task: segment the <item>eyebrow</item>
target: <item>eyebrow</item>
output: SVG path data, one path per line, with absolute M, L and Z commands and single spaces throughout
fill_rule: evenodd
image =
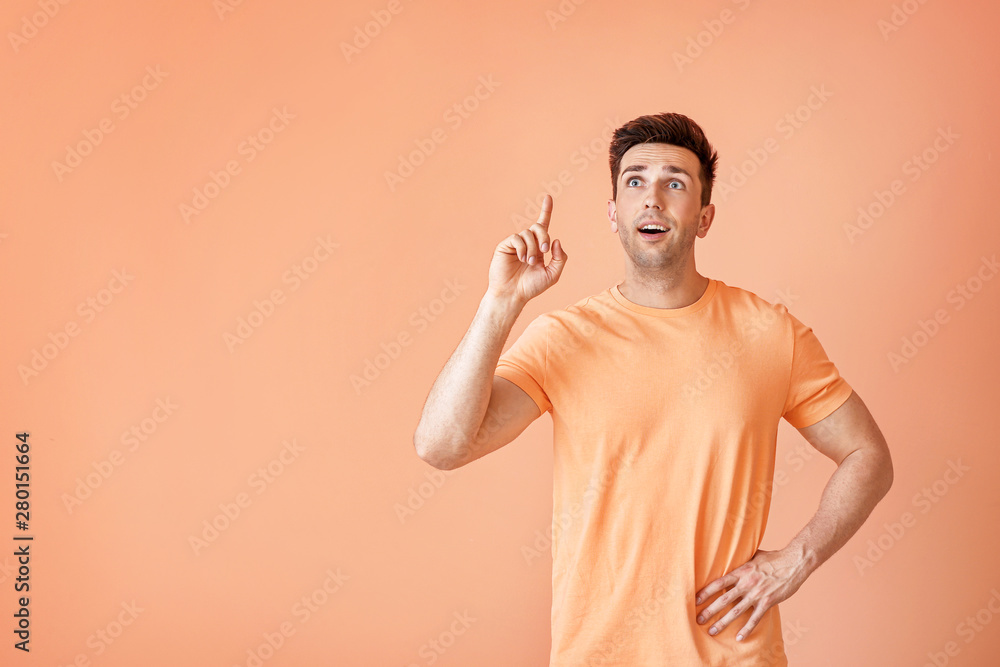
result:
M 686 175 L 693 183 L 694 178 L 688 171 L 680 167 L 673 165 L 667 165 L 663 168 L 670 173 L 678 173 Z M 648 165 L 642 164 L 634 164 L 626 167 L 621 173 L 621 177 L 630 172 L 641 172 L 647 170 Z

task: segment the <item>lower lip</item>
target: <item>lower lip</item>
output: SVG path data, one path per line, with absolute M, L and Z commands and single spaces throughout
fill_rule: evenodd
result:
M 668 231 L 657 234 L 654 234 L 639 232 L 639 236 L 649 241 L 656 241 L 665 237 L 668 235 L 670 230 L 666 230 Z

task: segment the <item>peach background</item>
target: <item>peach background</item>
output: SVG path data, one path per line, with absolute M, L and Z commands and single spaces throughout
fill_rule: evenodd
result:
M 905 4 L 913 13 L 884 39 L 878 26 L 894 12 L 894 3 L 852 1 L 820 6 L 791 2 L 476 3 L 408 1 L 349 63 L 340 47 L 389 3 L 242 2 L 221 16 L 212 1 L 68 3 L 22 44 L 10 43 L 42 5 L 18 0 L 4 4 L 2 281 L 2 421 L 0 602 L 3 664 L 248 665 L 268 635 L 293 627 L 267 665 L 546 665 L 549 651 L 550 555 L 528 562 L 521 552 L 549 528 L 551 505 L 551 419 L 546 414 L 508 447 L 432 482 L 434 470 L 416 457 L 411 440 L 426 394 L 478 308 L 495 244 L 519 227 L 514 217 L 565 169 L 570 181 L 555 198 L 552 228 L 571 256 L 561 282 L 526 307 L 507 344 L 536 316 L 612 286 L 623 277 L 624 255 L 605 218 L 610 189 L 605 129 L 646 113 L 679 110 L 699 122 L 721 154 L 714 228 L 697 244 L 698 271 L 776 301 L 781 289 L 876 416 L 894 454 L 895 485 L 860 532 L 781 607 L 791 665 L 925 664 L 986 665 L 1000 653 L 1000 620 L 984 608 L 1000 585 L 996 427 L 1000 280 L 988 280 L 960 310 L 947 297 L 1000 248 L 995 202 L 998 99 L 997 5 L 990 2 Z M 783 421 L 777 465 L 790 481 L 776 488 L 764 549 L 779 549 L 811 518 L 833 466 Z M 20 429 L 32 433 L 32 653 L 13 650 L 13 443 Z M 52 165 L 104 119 L 115 128 L 61 182 Z M 232 159 L 241 171 L 187 224 L 179 209 Z M 853 244 L 844 231 L 896 178 L 906 189 Z M 188 541 L 243 492 L 252 502 L 198 554 Z M 437 128 L 444 141 L 394 190 L 384 177 Z M 894 370 L 888 359 L 941 308 L 949 318 L 907 363 Z M 285 300 L 232 351 L 224 338 L 276 289 Z M 903 168 L 948 127 L 959 136 L 916 181 Z M 267 126 L 275 106 L 295 115 L 250 162 L 238 146 Z M 725 200 L 718 190 L 770 138 L 779 148 Z M 124 119 L 113 102 L 141 83 L 148 65 L 167 74 Z M 69 512 L 64 498 L 117 451 L 120 465 Z M 350 380 L 402 335 L 405 344 L 369 385 L 356 391 Z M 282 277 L 315 251 L 318 237 L 337 245 L 296 288 Z M 813 85 L 831 93 L 789 137 L 777 123 L 807 102 Z M 263 489 L 251 478 L 292 439 L 302 448 Z M 498 84 L 456 127 L 445 111 L 474 93 L 481 76 Z M 133 600 L 142 610 L 109 645 L 97 639 Z M 700 35 L 704 52 L 680 69 L 673 58 Z M 151 432 L 133 452 L 120 435 L 143 422 Z M 19 373 L 43 347 L 52 357 L 36 376 Z M 958 626 L 975 613 L 992 621 L 970 636 Z M 151 420 L 159 398 L 179 406 L 161 424 Z M 858 572 L 872 540 L 885 546 L 878 561 Z M 909 512 L 916 519 L 898 539 L 886 528 Z M 74 322 L 80 330 L 59 350 L 49 341 Z M 953 485 L 943 480 L 950 461 L 970 467 Z M 134 277 L 116 293 L 105 291 L 117 269 Z M 396 509 L 422 493 L 423 505 L 401 521 Z M 449 636 L 456 613 L 476 619 L 459 636 Z M 915 495 L 937 482 L 936 503 L 923 505 Z M 105 298 L 100 314 L 86 316 L 86 299 Z M 325 593 L 323 583 L 338 570 L 347 579 Z M 302 597 L 320 600 L 304 619 Z M 428 647 L 437 638 L 450 646 L 441 655 Z

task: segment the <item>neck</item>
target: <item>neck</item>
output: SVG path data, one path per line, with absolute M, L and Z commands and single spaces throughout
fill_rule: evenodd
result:
M 684 307 L 694 303 L 705 293 L 710 280 L 691 267 L 691 270 L 680 275 L 629 271 L 624 281 L 618 285 L 619 290 L 626 299 L 639 305 L 656 308 L 666 308 L 671 309 Z

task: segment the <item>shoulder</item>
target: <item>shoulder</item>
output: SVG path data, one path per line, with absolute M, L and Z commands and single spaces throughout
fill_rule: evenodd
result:
M 725 298 L 746 303 L 755 307 L 777 309 L 787 313 L 788 306 L 798 298 L 787 288 L 776 288 L 768 292 L 763 296 L 754 291 L 742 287 L 728 285 L 718 280 L 720 293 Z
M 795 327 L 796 321 L 788 306 L 798 298 L 786 288 L 780 288 L 767 293 L 767 299 L 751 290 L 717 281 L 719 286 L 717 295 L 718 305 L 734 316 L 762 328 L 778 325 L 778 329 L 787 332 Z
M 552 335 L 569 335 L 580 334 L 589 335 L 601 328 L 615 315 L 616 311 L 610 302 L 612 298 L 608 289 L 596 294 L 584 297 L 561 308 L 548 311 L 538 316 L 535 321 Z

